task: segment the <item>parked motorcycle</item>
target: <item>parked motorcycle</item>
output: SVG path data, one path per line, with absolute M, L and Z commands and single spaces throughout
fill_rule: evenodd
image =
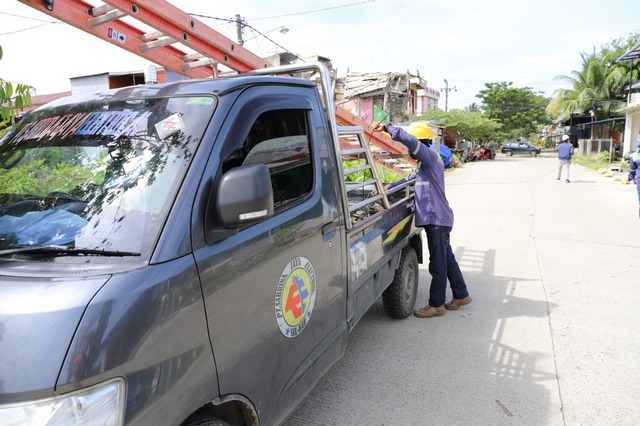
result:
M 479 152 L 479 159 L 489 159 L 491 160 L 495 159 L 495 146 L 491 143 L 486 146 L 481 146 Z

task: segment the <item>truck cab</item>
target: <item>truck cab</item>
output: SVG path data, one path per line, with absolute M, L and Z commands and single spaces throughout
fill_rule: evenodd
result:
M 422 261 L 421 235 L 412 222 L 413 198 L 408 186 L 396 201 L 379 191 L 362 192 L 360 201 L 349 197 L 339 144 L 340 137 L 357 137 L 363 145 L 362 129 L 338 129 L 332 119 L 331 102 L 318 91 L 318 85 L 305 79 L 254 74 L 235 78 L 198 80 L 134 87 L 61 99 L 29 114 L 0 141 L 0 423 L 35 424 L 55 420 L 67 424 L 204 424 L 209 421 L 237 424 L 280 424 L 345 351 L 349 332 L 375 300 L 384 292 L 385 308 L 394 317 L 406 317 L 416 301 L 418 262 Z M 374 172 L 371 181 L 382 188 Z

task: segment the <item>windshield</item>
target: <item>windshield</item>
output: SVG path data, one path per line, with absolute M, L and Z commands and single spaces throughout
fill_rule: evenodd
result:
M 0 250 L 56 246 L 84 250 L 149 254 L 155 243 L 166 215 L 211 115 L 214 105 L 213 97 L 175 97 L 171 98 L 135 99 L 77 104 L 45 109 L 28 115 L 0 143 Z

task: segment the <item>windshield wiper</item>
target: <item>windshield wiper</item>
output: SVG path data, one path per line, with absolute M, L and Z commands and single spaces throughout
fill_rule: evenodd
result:
M 25 253 L 32 254 L 46 254 L 61 255 L 82 256 L 86 255 L 101 256 L 119 256 L 123 257 L 128 256 L 140 256 L 140 253 L 134 252 L 112 250 L 90 249 L 75 248 L 64 246 L 58 246 L 53 245 L 49 246 L 25 246 L 13 248 L 12 249 L 0 250 L 0 256 Z

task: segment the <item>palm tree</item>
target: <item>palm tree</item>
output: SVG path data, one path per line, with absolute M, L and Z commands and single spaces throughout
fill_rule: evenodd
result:
M 586 114 L 590 113 L 594 116 L 594 120 L 608 118 L 625 105 L 624 99 L 621 95 L 628 78 L 628 72 L 626 68 L 615 62 L 621 53 L 606 48 L 599 54 L 595 54 L 595 48 L 592 54 L 581 53 L 582 71 L 572 71 L 569 76 L 561 75 L 555 79 L 564 80 L 571 84 L 572 89 L 559 89 L 554 92 L 553 98 L 546 109 L 547 113 L 562 120 L 567 120 L 572 113 Z

